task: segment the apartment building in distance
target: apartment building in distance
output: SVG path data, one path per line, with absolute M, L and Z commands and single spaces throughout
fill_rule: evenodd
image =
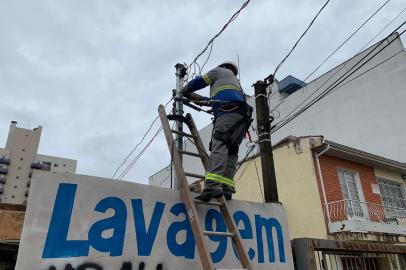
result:
M 63 172 L 75 174 L 76 170 L 77 160 L 38 154 L 38 150 L 42 129 L 41 125 L 31 130 L 17 127 L 17 122 L 12 120 L 5 148 L 0 148 L 0 202 L 11 204 L 26 204 L 30 186 L 30 179 L 34 170 L 42 170 L 54 172 Z

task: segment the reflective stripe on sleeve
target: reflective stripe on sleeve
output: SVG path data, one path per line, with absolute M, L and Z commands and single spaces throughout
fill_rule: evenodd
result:
M 210 85 L 211 83 L 211 82 L 207 74 L 205 74 L 202 76 L 207 85 Z

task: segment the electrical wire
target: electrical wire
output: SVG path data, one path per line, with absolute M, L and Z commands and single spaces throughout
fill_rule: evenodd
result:
M 400 17 L 402 13 L 406 11 L 406 8 L 404 8 L 401 12 L 385 25 L 373 38 L 365 45 L 360 49 L 358 53 L 359 53 L 365 49 L 374 39 L 378 36 L 391 24 L 399 17 Z
M 312 20 L 308 26 L 295 43 L 291 49 L 288 53 L 281 61 L 277 66 L 275 70 L 271 76 L 270 74 L 267 78 L 273 77 L 274 79 L 276 75 L 276 74 L 279 69 L 291 54 L 297 46 L 301 40 L 305 35 L 311 27 L 317 18 L 323 10 L 326 7 L 330 0 L 327 0 L 318 12 L 313 18 Z M 274 83 L 272 83 L 269 90 L 267 98 L 268 98 L 268 103 L 269 105 L 272 96 L 276 94 L 276 90 L 273 94 L 272 91 Z M 265 81 L 267 80 L 266 78 Z
M 163 129 L 161 125 L 160 127 L 154 135 L 147 144 L 133 160 L 127 167 L 118 177 L 117 179 L 120 180 L 124 179 L 123 178 L 132 168 L 143 154 L 146 151 L 157 136 L 162 130 Z
M 343 42 L 331 53 L 319 64 L 317 68 L 310 73 L 304 80 L 305 81 L 306 81 L 327 61 L 344 45 L 362 28 L 363 28 L 365 24 L 375 16 L 382 8 L 388 4 L 391 0 L 388 0 L 382 4 L 371 16 L 370 15 L 366 21 L 365 21 Z
M 238 16 L 241 11 L 248 5 L 251 0 L 247 0 L 231 17 L 228 21 L 215 36 L 211 38 L 206 46 L 194 59 L 191 64 L 187 66 L 187 72 L 188 74 L 190 70 L 193 65 L 193 72 L 191 76 L 191 77 L 195 76 L 196 72 L 196 64 L 198 67 L 199 73 L 201 73 L 201 71 L 208 61 L 211 55 L 213 44 L 215 39 L 221 35 L 231 22 L 235 20 Z M 134 152 L 137 148 L 143 141 L 152 128 L 154 124 L 159 117 L 159 116 L 154 119 L 149 128 L 142 138 L 140 142 L 135 146 L 125 158 L 124 160 L 118 167 L 114 173 L 112 177 L 114 180 L 114 178 L 122 166 L 126 163 L 128 159 Z M 210 51 L 208 56 L 202 67 L 201 68 L 197 61 L 199 57 L 205 53 L 210 46 Z M 185 82 L 186 82 L 190 79 L 189 75 L 185 77 Z M 166 107 L 172 99 L 164 106 Z M 120 174 L 119 178 L 123 174 Z M 131 164 L 130 167 L 132 167 Z M 124 175 L 126 174 L 125 172 Z
M 382 8 L 388 4 L 391 0 L 388 0 L 385 2 L 367 18 L 357 29 L 353 32 L 335 49 L 307 76 L 306 77 L 303 81 L 305 82 L 318 70 L 342 47 L 360 30 L 365 26 L 367 22 L 371 20 Z M 286 100 L 290 95 L 285 97 L 270 111 L 277 109 L 280 105 L 286 101 Z M 270 102 L 270 98 L 269 96 L 269 100 Z
M 256 161 L 256 159 L 255 161 L 256 157 L 253 157 L 253 159 L 255 167 L 257 178 L 261 194 L 263 203 L 265 201 L 264 194 L 262 188 L 262 184 L 261 184 L 259 175 L 257 166 Z M 258 148 L 256 156 L 257 154 L 258 156 L 259 150 Z
M 373 50 L 372 50 L 366 55 L 361 59 L 346 72 L 344 74 L 312 100 L 296 113 L 289 117 L 292 113 L 294 111 L 302 105 L 310 96 L 303 101 L 286 116 L 281 121 L 276 124 L 276 128 L 271 131 L 272 134 L 297 117 L 302 113 L 319 101 L 332 91 L 337 88 L 341 86 L 340 84 L 344 82 L 348 78 L 370 61 L 393 42 L 398 39 L 394 39 L 387 44 L 363 63 L 359 66 L 353 71 L 350 71 L 354 68 L 369 56 L 375 49 L 380 47 L 380 45 L 405 24 L 406 24 L 406 20 L 395 30 L 387 37 L 377 44 Z M 399 34 L 399 38 L 403 33 L 404 35 L 405 30 Z M 319 88 L 313 93 L 317 92 L 321 88 Z M 349 75 L 346 74 L 351 72 Z M 365 71 L 362 75 L 366 73 Z
M 141 139 L 130 152 L 124 159 L 120 165 L 118 166 L 113 175 L 111 178 L 114 179 L 114 178 L 123 165 L 125 164 L 130 157 L 135 151 L 142 143 L 153 127 L 156 121 L 158 120 L 159 116 L 159 114 L 151 123 L 149 127 Z M 173 97 L 164 105 L 165 109 L 171 101 L 172 101 Z
M 251 153 L 255 148 L 256 145 L 254 144 L 248 149 L 244 158 L 238 165 L 236 169 L 237 172 L 243 164 L 246 163 L 246 165 L 240 175 L 235 181 L 236 184 L 241 178 L 244 174 L 247 168 L 252 161 L 252 159 L 248 162 L 246 162 L 247 159 Z
M 319 15 L 327 5 L 330 1 L 331 0 L 327 0 L 315 16 L 310 23 L 306 29 L 301 35 L 294 45 L 288 53 L 277 66 L 273 74 L 274 77 L 279 69 L 291 54 L 297 46 L 301 40 L 305 35 L 311 27 Z M 391 0 L 387 0 L 389 1 Z
M 229 24 L 235 20 L 243 9 L 248 5 L 251 0 L 246 0 L 242 5 L 231 17 L 218 33 L 211 38 L 207 44 L 203 49 L 193 60 L 187 67 L 188 74 L 192 67 L 193 65 L 194 70 L 193 75 L 188 77 L 186 81 L 193 77 L 196 73 L 196 71 L 195 73 L 196 65 L 200 65 L 196 61 L 206 52 L 209 47 L 212 47 L 212 45 L 215 39 L 220 36 L 229 25 Z M 205 64 L 206 64 L 210 56 L 212 48 L 211 50 L 210 48 L 210 53 L 208 58 L 206 59 Z M 202 68 L 199 67 L 199 71 L 201 72 Z
M 334 85 L 335 83 L 341 79 L 354 68 L 365 59 L 377 48 L 394 33 L 398 30 L 405 24 L 406 24 L 406 20 L 389 35 L 378 43 L 373 50 L 372 50 L 355 64 L 346 72 L 332 84 L 331 83 L 330 87 Z M 327 80 L 317 89 L 309 96 L 304 100 L 295 108 L 280 121 L 281 122 L 285 120 L 288 116 L 305 102 L 315 93 L 319 90 L 333 77 L 340 71 L 345 67 L 344 65 L 339 69 Z M 352 73 L 344 79 L 344 80 L 350 76 L 359 69 L 367 63 L 374 57 L 384 49 L 390 45 L 395 39 L 394 39 L 377 52 L 377 53 L 365 62 Z M 329 87 L 322 91 L 316 98 L 323 94 L 325 92 L 329 90 Z M 403 34 L 405 32 L 403 31 L 399 36 Z M 343 82 L 342 80 L 340 83 Z
M 333 91 L 337 88 L 342 86 L 340 84 L 352 75 L 357 71 L 363 66 L 370 61 L 373 57 L 372 56 L 369 60 L 364 63 L 353 72 L 347 76 L 343 79 L 342 79 L 345 75 L 341 77 L 337 80 L 331 85 L 312 100 L 296 113 L 289 117 L 297 108 L 301 106 L 304 102 L 302 102 L 287 115 L 281 121 L 276 124 L 276 128 L 273 129 L 271 133 L 275 132 L 290 122 L 301 114 L 313 105 L 323 98 L 328 94 Z M 304 100 L 306 101 L 308 98 Z M 315 92 L 318 91 L 317 89 Z
M 169 170 L 168 168 L 169 172 L 168 176 L 167 176 L 160 182 L 159 186 L 163 186 L 162 185 L 165 181 L 169 179 L 170 176 L 171 178 L 172 172 L 172 168 L 171 170 L 172 164 L 172 159 L 168 166 L 170 166 Z

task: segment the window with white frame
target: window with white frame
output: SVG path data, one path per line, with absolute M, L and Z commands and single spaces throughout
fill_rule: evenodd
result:
M 385 208 L 386 213 L 391 216 L 398 217 L 406 217 L 406 195 L 405 188 L 403 183 L 382 178 L 376 178 L 379 185 L 381 197 Z
M 338 169 L 338 173 L 340 184 L 341 189 L 343 196 L 345 204 L 347 215 L 352 218 L 364 218 L 364 211 L 361 200 L 362 202 L 360 191 L 361 189 L 359 181 L 357 172 L 349 170 L 343 169 Z

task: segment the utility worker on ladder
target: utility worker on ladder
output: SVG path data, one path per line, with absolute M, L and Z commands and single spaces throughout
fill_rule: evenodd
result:
M 211 152 L 210 157 L 209 167 L 205 177 L 205 186 L 203 191 L 196 199 L 204 201 L 208 201 L 214 198 L 218 198 L 224 195 L 227 200 L 230 200 L 235 192 L 235 183 L 233 179 L 236 169 L 239 147 L 250 125 L 253 108 L 246 103 L 245 95 L 237 78 L 238 68 L 234 62 L 226 61 L 202 76 L 198 76 L 187 84 L 182 90 L 183 96 L 199 105 L 208 104 L 212 104 L 212 110 L 214 114 L 213 129 L 212 136 L 209 148 Z M 193 92 L 202 89 L 210 84 L 210 98 L 204 97 Z

